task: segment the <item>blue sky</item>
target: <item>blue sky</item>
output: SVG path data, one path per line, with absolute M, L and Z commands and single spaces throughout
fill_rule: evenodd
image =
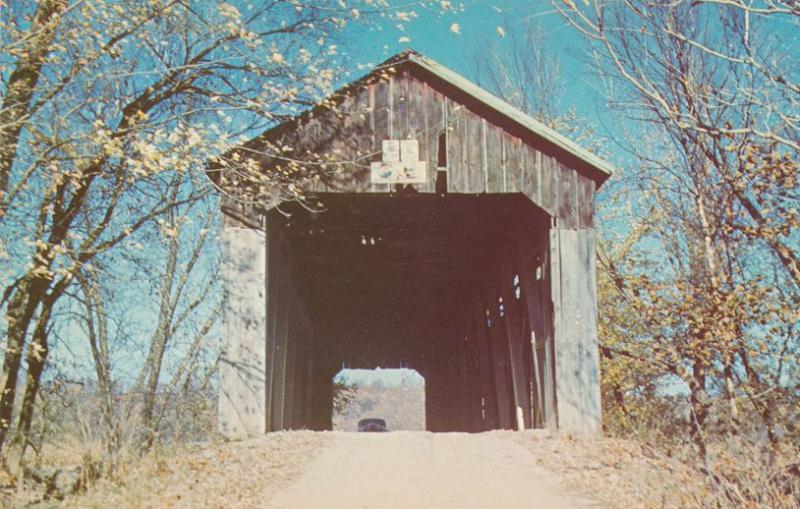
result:
M 562 109 L 573 108 L 581 119 L 601 137 L 610 138 L 621 135 L 621 126 L 628 124 L 618 120 L 617 114 L 606 107 L 603 95 L 602 82 L 584 62 L 585 42 L 561 17 L 547 0 L 466 0 L 467 6 L 463 9 L 442 12 L 414 7 L 419 17 L 398 27 L 397 21 L 384 20 L 369 30 L 348 28 L 343 35 L 341 45 L 351 59 L 349 73 L 342 76 L 340 85 L 367 73 L 370 67 L 407 48 L 412 48 L 450 68 L 470 79 L 475 80 L 474 56 L 484 45 L 495 45 L 501 49 L 508 46 L 509 40 L 501 35 L 527 29 L 527 23 L 534 22 L 547 38 L 545 51 L 557 56 L 561 67 L 563 89 L 556 91 L 560 96 Z M 60 355 L 68 359 L 78 358 L 81 362 L 88 358 L 85 342 L 81 342 L 72 352 L 56 350 L 54 360 Z M 607 143 L 607 157 L 612 164 L 621 165 L 627 156 L 612 143 Z M 776 38 L 785 35 L 786 45 L 799 45 L 800 38 L 789 38 L 791 27 L 787 27 L 786 32 L 776 31 Z M 604 224 L 607 231 L 620 227 L 608 221 Z M 141 304 L 134 315 L 150 313 Z M 60 367 L 70 369 L 68 360 L 59 360 Z M 458 34 L 450 29 L 454 24 L 459 26 Z M 387 371 L 385 375 L 390 379 L 395 375 Z M 614 204 L 607 202 L 611 209 Z
M 395 22 L 386 22 L 347 41 L 344 45 L 353 62 L 349 75 L 343 78 L 343 84 L 368 73 L 371 67 L 404 50 L 410 48 L 450 68 L 471 80 L 476 82 L 474 58 L 484 45 L 497 45 L 498 50 L 508 46 L 511 31 L 523 31 L 531 21 L 545 33 L 547 47 L 543 49 L 559 59 L 563 90 L 558 91 L 563 109 L 572 108 L 600 137 L 608 137 L 611 114 L 605 107 L 601 83 L 585 63 L 583 53 L 586 47 L 583 40 L 563 19 L 547 0 L 499 0 L 474 2 L 463 10 L 441 13 L 415 9 L 419 16 L 399 30 Z M 334 378 L 342 381 L 364 383 L 379 380 L 388 385 L 397 385 L 408 370 L 388 369 L 378 370 L 344 369 Z M 459 24 L 459 33 L 453 33 L 450 26 L 454 23 Z M 500 36 L 499 26 L 507 37 Z
M 571 108 L 597 133 L 605 136 L 608 125 L 614 125 L 605 109 L 600 82 L 594 72 L 585 63 L 584 51 L 586 46 L 582 38 L 568 25 L 547 0 L 509 0 L 481 1 L 467 2 L 465 9 L 441 11 L 415 8 L 418 17 L 398 28 L 398 22 L 391 20 L 383 20 L 370 29 L 348 29 L 344 35 L 342 45 L 352 63 L 348 67 L 348 73 L 342 76 L 342 84 L 366 74 L 372 66 L 408 48 L 414 49 L 476 82 L 474 58 L 489 44 L 501 50 L 509 46 L 509 36 L 503 37 L 498 33 L 498 26 L 507 34 L 524 31 L 529 23 L 534 23 L 544 36 L 545 51 L 557 56 L 564 89 L 556 91 L 563 110 Z M 460 33 L 453 33 L 450 28 L 455 23 L 459 25 Z
M 556 98 L 555 104 L 561 114 L 573 110 L 579 119 L 581 132 L 590 133 L 602 149 L 597 154 L 619 169 L 633 161 L 631 155 L 621 149 L 620 141 L 629 136 L 634 127 L 629 123 L 620 121 L 620 112 L 611 110 L 607 103 L 604 82 L 590 64 L 589 46 L 582 36 L 555 10 L 549 0 L 466 0 L 464 8 L 443 11 L 415 8 L 418 17 L 399 28 L 396 21 L 385 20 L 369 30 L 356 30 L 348 29 L 342 44 L 351 62 L 339 85 L 349 82 L 369 72 L 373 66 L 402 51 L 410 48 L 448 67 L 474 82 L 478 82 L 476 75 L 475 58 L 489 45 L 500 52 L 510 47 L 512 34 L 522 35 L 532 25 L 542 34 L 542 53 L 558 60 L 561 88 L 553 91 Z M 607 214 L 606 205 L 617 207 L 609 200 L 612 184 L 606 184 L 598 195 L 599 216 L 610 223 L 615 220 Z M 459 25 L 459 33 L 454 33 L 450 27 L 455 23 Z
M 453 10 L 442 13 L 415 9 L 419 17 L 403 25 L 403 30 L 399 29 L 396 22 L 384 22 L 377 27 L 350 40 L 347 49 L 355 64 L 347 81 L 367 73 L 369 64 L 376 64 L 410 47 L 476 82 L 474 58 L 484 45 L 495 45 L 500 49 L 508 46 L 509 39 L 498 34 L 498 26 L 507 34 L 526 29 L 527 24 L 533 22 L 546 38 L 545 51 L 558 57 L 564 89 L 559 91 L 562 109 L 572 108 L 599 134 L 606 135 L 607 126 L 612 125 L 604 105 L 602 83 L 585 63 L 585 44 L 581 37 L 568 25 L 547 0 L 498 0 L 494 1 L 477 1 L 468 5 L 462 10 Z M 452 33 L 451 26 L 454 22 L 459 25 L 460 33 Z
M 419 16 L 399 28 L 396 21 L 384 20 L 367 30 L 354 26 L 349 27 L 342 36 L 341 46 L 349 59 L 348 74 L 342 74 L 340 86 L 369 72 L 372 66 L 410 47 L 475 81 L 474 55 L 485 45 L 496 45 L 501 49 L 510 42 L 498 32 L 510 33 L 527 29 L 528 22 L 533 21 L 546 35 L 547 51 L 558 56 L 565 89 L 560 92 L 563 109 L 571 107 L 599 133 L 604 136 L 604 125 L 610 116 L 604 112 L 602 91 L 595 87 L 597 80 L 592 78 L 592 72 L 580 59 L 583 41 L 553 9 L 548 1 L 507 0 L 503 1 L 477 1 L 464 9 L 443 12 L 414 8 Z M 81 372 L 89 359 L 88 344 L 73 345 L 69 352 L 56 348 L 53 356 L 63 368 Z M 380 379 L 391 386 L 406 377 L 402 370 L 385 370 L 381 373 L 368 370 L 348 370 L 350 379 Z M 134 362 L 123 362 L 116 367 L 124 371 L 123 378 L 133 379 L 140 363 L 138 356 Z M 146 315 L 152 311 L 139 307 L 133 313 Z M 459 25 L 459 33 L 454 33 L 450 27 L 455 23 Z M 147 336 L 146 331 L 141 331 L 143 339 Z
M 418 16 L 400 28 L 396 20 L 385 19 L 367 30 L 351 25 L 342 35 L 341 46 L 350 59 L 349 75 L 343 75 L 340 85 L 367 73 L 372 66 L 407 48 L 412 48 L 475 81 L 473 56 L 485 44 L 497 45 L 501 48 L 509 42 L 499 34 L 498 26 L 507 34 L 524 29 L 527 22 L 534 20 L 547 35 L 548 51 L 558 54 L 566 90 L 562 92 L 565 107 L 574 107 L 579 114 L 600 129 L 598 112 L 602 111 L 602 96 L 588 85 L 592 80 L 586 79 L 590 71 L 578 59 L 582 41 L 566 24 L 547 1 L 532 0 L 482 1 L 468 2 L 466 8 L 443 11 L 413 7 Z M 89 360 L 88 347 L 85 342 L 68 340 L 68 346 L 62 341 L 56 342 L 52 358 L 64 370 L 82 372 L 85 362 Z M 153 311 L 141 305 L 131 311 L 135 315 L 147 315 Z M 459 24 L 459 34 L 451 30 L 452 24 Z M 129 371 L 135 372 L 139 362 L 134 362 Z M 73 337 L 69 330 L 64 337 Z M 146 331 L 140 331 L 142 336 L 147 336 Z M 148 324 L 148 320 L 142 320 L 142 324 Z

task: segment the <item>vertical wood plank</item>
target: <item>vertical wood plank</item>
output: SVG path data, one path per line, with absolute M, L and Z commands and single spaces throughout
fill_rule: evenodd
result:
M 523 326 L 521 305 L 515 297 L 512 284 L 514 269 L 507 259 L 502 272 L 501 291 L 505 313 L 504 320 L 506 328 L 506 334 L 508 341 L 513 393 L 514 397 L 515 415 L 516 417 L 516 408 L 521 408 L 523 415 L 522 429 L 530 427 L 530 401 L 528 397 L 527 384 L 525 380 L 525 371 L 523 355 L 524 350 L 523 343 L 527 338 L 523 334 Z
M 439 138 L 439 134 L 444 133 L 447 165 L 446 169 L 448 182 L 447 187 L 448 193 L 452 188 L 451 176 L 452 174 L 452 164 L 450 158 L 450 153 L 451 133 L 449 129 L 449 104 L 447 98 L 435 91 L 431 90 L 432 101 L 435 106 L 433 112 L 432 118 L 436 119 L 436 112 L 441 112 L 441 125 L 434 128 L 435 123 L 432 123 L 431 128 L 432 146 L 436 147 L 431 154 L 431 168 L 438 168 L 439 150 L 438 142 Z M 431 190 L 435 190 L 435 180 L 436 176 L 434 172 L 431 184 Z
M 390 137 L 390 114 L 389 110 L 390 88 L 388 81 L 384 80 L 380 80 L 372 85 L 374 102 L 372 114 L 372 125 L 374 136 L 373 150 L 376 154 L 373 160 L 377 161 L 381 160 L 382 142 Z
M 485 292 L 487 307 L 489 311 L 488 317 L 492 325 L 486 329 L 492 355 L 495 388 L 498 413 L 497 426 L 501 429 L 514 429 L 514 402 L 512 382 L 508 344 L 503 325 L 498 315 L 498 294 L 495 281 L 489 279 Z
M 392 75 L 387 80 L 387 139 L 396 139 L 397 129 L 395 115 L 395 98 L 396 96 L 395 79 Z
M 586 293 L 586 280 L 587 274 L 585 246 L 582 233 L 576 230 L 559 230 L 561 266 L 561 315 L 555 341 L 556 367 L 556 383 L 559 426 L 562 430 L 576 434 L 586 434 L 586 422 L 587 406 L 586 399 L 588 378 L 591 374 L 585 364 L 586 346 L 584 336 L 589 318 L 585 314 L 589 305 Z
M 410 85 L 407 71 L 404 71 L 395 77 L 393 85 L 394 90 L 393 97 L 394 130 L 393 139 L 407 139 L 411 136 L 409 120 L 409 91 Z
M 276 329 L 272 384 L 273 388 L 272 407 L 272 430 L 284 430 L 284 420 L 286 377 L 286 366 L 290 312 L 290 304 L 289 291 L 290 287 L 289 268 L 288 264 L 282 264 L 283 269 L 278 276 L 278 298 L 276 314 Z M 288 249 L 284 249 L 280 255 L 282 259 L 290 260 Z
M 223 347 L 220 363 L 220 398 L 218 407 L 220 433 L 233 439 L 265 433 L 265 421 L 266 323 L 266 293 L 263 285 L 266 280 L 266 241 L 264 232 L 245 227 L 225 226 L 222 232 L 222 249 L 223 255 L 221 271 L 223 286 L 226 290 L 223 330 Z
M 544 345 L 537 341 L 535 331 L 531 330 L 530 335 L 531 354 L 533 369 L 534 390 L 533 409 L 532 419 L 534 428 L 540 428 L 544 426 L 545 419 L 543 383 L 540 351 Z
M 480 193 L 485 192 L 485 174 L 482 167 L 483 156 L 482 131 L 482 126 L 483 120 L 470 110 L 465 108 L 465 133 L 464 137 L 465 149 L 465 157 L 467 173 L 467 186 L 464 192 L 473 193 Z
M 580 227 L 580 215 L 579 202 L 581 195 L 581 190 L 579 187 L 579 175 L 575 169 L 562 165 L 569 173 L 570 184 L 572 188 L 571 198 L 571 220 L 572 228 L 579 229 Z
M 578 225 L 577 214 L 577 175 L 575 170 L 568 168 L 560 163 L 557 164 L 559 190 L 559 198 L 558 217 L 562 228 L 577 229 Z
M 480 123 L 481 147 L 481 164 L 483 175 L 483 192 L 489 192 L 489 154 L 487 126 L 487 122 L 485 118 L 482 118 Z
M 551 278 L 551 295 L 553 310 L 553 316 L 552 329 L 553 343 L 557 343 L 562 334 L 562 328 L 561 319 L 562 315 L 561 306 L 561 275 L 560 252 L 560 231 L 555 228 L 551 229 L 550 246 Z M 552 360 L 553 378 L 554 387 L 552 389 L 555 394 L 556 422 L 548 421 L 548 428 L 555 426 L 561 427 L 561 412 L 559 399 L 558 386 L 560 382 L 559 373 L 562 369 L 568 369 L 564 365 L 564 358 L 558 352 L 554 344 L 547 350 L 548 360 Z
M 520 181 L 520 173 L 519 168 L 520 164 L 520 160 L 519 156 L 521 147 L 521 143 L 518 138 L 507 135 L 506 152 L 506 172 L 507 192 L 521 192 Z
M 426 192 L 432 192 L 435 190 L 436 168 L 436 157 L 438 137 L 438 133 L 433 133 L 438 130 L 434 128 L 441 116 L 434 111 L 434 105 L 433 92 L 427 83 L 421 82 L 417 82 L 419 97 L 419 112 L 422 131 L 420 137 L 421 142 L 425 145 L 424 159 L 427 165 L 428 176 L 425 188 Z
M 557 418 L 555 384 L 555 364 L 553 344 L 555 336 L 555 313 L 553 305 L 554 299 L 553 295 L 552 248 L 552 242 L 549 230 L 542 230 L 545 232 L 544 239 L 545 248 L 542 252 L 541 271 L 540 278 L 538 282 L 539 298 L 542 304 L 542 330 L 544 346 L 542 353 L 544 402 L 545 412 L 545 424 L 548 429 L 555 430 L 557 426 Z
M 594 182 L 578 174 L 577 178 L 578 186 L 578 201 L 577 205 L 578 213 L 578 228 L 583 229 L 587 229 L 592 227 L 592 216 L 593 208 L 592 204 L 594 196 L 593 195 L 593 191 L 590 184 Z
M 266 314 L 267 318 L 266 341 L 266 365 L 265 380 L 266 386 L 265 409 L 266 431 L 275 431 L 272 427 L 272 401 L 274 394 L 273 382 L 275 363 L 275 347 L 278 294 L 278 284 L 282 261 L 280 256 L 284 239 L 283 235 L 279 235 L 280 224 L 269 214 L 266 220 L 267 237 L 267 276 L 265 285 L 267 294 Z
M 590 436 L 602 433 L 599 347 L 597 319 L 596 259 L 595 250 L 595 233 L 593 229 L 579 231 L 581 232 L 584 248 L 583 265 L 585 272 L 582 304 L 584 308 L 582 315 L 584 323 L 581 366 L 583 387 L 583 405 L 582 412 L 584 423 L 584 433 Z
M 460 183 L 460 187 L 456 188 L 456 192 L 462 192 L 467 193 L 471 191 L 471 170 L 470 139 L 470 125 L 468 112 L 464 106 L 453 102 L 458 112 L 457 115 L 459 126 L 459 130 L 453 134 L 458 138 L 457 145 L 459 149 L 458 160 L 460 175 L 456 182 Z
M 423 133 L 423 123 L 421 111 L 421 97 L 420 93 L 422 83 L 410 77 L 407 77 L 407 137 L 410 139 L 417 139 L 422 146 L 423 140 L 420 139 Z M 420 150 L 420 159 L 424 161 L 424 153 L 421 145 Z
M 490 124 L 486 124 L 486 168 L 488 180 L 487 181 L 487 192 L 494 193 L 500 193 L 505 192 L 505 187 L 504 182 L 505 174 L 503 152 L 503 140 L 500 129 Z
M 378 106 L 376 96 L 377 84 L 373 83 L 368 86 L 368 110 L 369 128 L 371 143 L 370 150 L 373 154 L 378 151 L 379 141 L 377 140 L 376 123 L 376 110 Z M 375 160 L 373 157 L 369 160 Z
M 496 385 L 490 340 L 486 325 L 486 309 L 480 298 L 475 295 L 472 299 L 471 316 L 481 363 L 481 390 L 483 414 L 483 430 L 492 429 L 498 427 L 498 410 L 496 396 Z
M 542 208 L 542 171 L 543 173 L 542 164 L 542 153 L 536 150 L 532 150 L 533 169 L 534 173 L 535 182 L 534 197 L 533 201 Z
M 431 177 L 435 172 L 427 162 L 429 158 L 430 148 L 429 142 L 430 138 L 425 126 L 425 117 L 423 99 L 423 83 L 410 77 L 407 77 L 408 88 L 407 103 L 407 138 L 417 140 L 419 149 L 419 161 L 426 161 L 426 173 L 427 177 L 424 183 L 414 185 L 416 190 L 422 192 L 428 192 L 432 191 L 430 184 L 432 181 Z
M 517 162 L 516 175 L 518 191 L 524 193 L 527 197 L 530 193 L 528 179 L 526 174 L 527 172 L 525 167 L 526 163 L 526 154 L 528 151 L 527 145 L 520 141 L 517 145 Z
M 536 157 L 540 166 L 540 200 L 538 205 L 552 215 L 552 206 L 553 202 L 552 195 L 552 173 L 549 164 L 549 158 L 545 155 L 538 151 L 536 151 Z
M 502 179 L 502 192 L 508 192 L 507 178 L 506 157 L 506 137 L 503 132 L 500 133 L 501 155 Z
M 530 183 L 529 172 L 527 166 L 527 146 L 521 142 L 516 147 L 516 163 L 515 174 L 517 188 L 518 192 L 525 194 L 530 200 Z
M 468 280 L 464 279 L 458 283 L 456 287 L 461 297 L 457 312 L 461 315 L 458 329 L 459 337 L 462 341 L 465 372 L 463 373 L 466 414 L 466 418 L 464 430 L 471 432 L 477 432 L 482 430 L 483 423 L 481 402 L 482 394 L 482 374 L 479 359 L 478 344 L 474 321 L 472 315 L 472 289 Z
M 545 386 L 545 343 L 549 339 L 547 322 L 550 311 L 549 299 L 545 300 L 546 295 L 542 287 L 544 283 L 550 283 L 544 277 L 551 267 L 543 266 L 546 260 L 542 253 L 534 258 L 539 263 L 529 263 L 519 269 L 520 280 L 523 300 L 527 310 L 528 326 L 531 344 L 535 391 L 536 392 L 535 405 L 536 427 L 544 426 L 548 413 L 552 413 L 551 407 L 546 407 Z M 547 244 L 543 242 L 541 247 L 536 246 L 537 250 L 547 249 Z
M 294 294 L 293 288 L 290 288 L 289 303 L 290 310 L 289 315 L 290 322 L 287 327 L 287 334 L 286 347 L 284 351 L 284 404 L 282 429 L 293 429 L 294 423 L 292 419 L 294 410 L 296 382 L 295 378 L 296 370 L 296 360 L 299 338 L 298 329 L 302 318 L 299 313 L 297 303 Z

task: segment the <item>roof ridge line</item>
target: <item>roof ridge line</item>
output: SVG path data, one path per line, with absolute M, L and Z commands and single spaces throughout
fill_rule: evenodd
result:
M 608 177 L 614 174 L 615 170 L 611 164 L 595 154 L 581 146 L 576 142 L 504 100 L 498 97 L 446 66 L 418 52 L 413 52 L 406 61 L 416 64 L 500 114 L 506 117 L 549 142 L 556 145 L 603 173 Z

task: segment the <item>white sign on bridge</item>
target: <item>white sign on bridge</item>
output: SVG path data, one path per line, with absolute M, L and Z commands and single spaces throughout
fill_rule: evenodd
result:
M 374 184 L 421 184 L 427 182 L 426 161 L 417 161 L 415 162 L 375 162 L 371 163 L 371 182 Z
M 419 160 L 419 149 L 417 140 L 384 140 L 382 144 L 382 161 L 371 163 L 371 172 L 370 179 L 372 184 L 421 184 L 427 182 L 427 162 Z

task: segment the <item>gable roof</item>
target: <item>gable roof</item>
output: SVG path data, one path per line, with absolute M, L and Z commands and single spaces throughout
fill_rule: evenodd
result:
M 405 67 L 416 68 L 434 77 L 535 138 L 542 140 L 579 161 L 591 170 L 598 187 L 615 172 L 612 165 L 570 139 L 499 98 L 447 67 L 413 50 L 408 49 L 384 61 L 366 75 L 344 86 L 327 99 L 322 101 L 316 106 L 287 121 L 269 129 L 255 138 L 245 143 L 243 147 L 254 147 L 282 132 L 290 126 L 312 115 L 314 111 L 336 102 L 350 91 L 385 76 L 388 70 L 396 71 Z
M 387 64 L 398 63 L 404 61 L 419 67 L 465 93 L 473 99 L 518 125 L 532 134 L 556 145 L 605 175 L 604 180 L 614 173 L 614 167 L 608 162 L 582 147 L 570 139 L 499 98 L 445 66 L 412 50 L 407 50 L 386 61 L 379 67 L 383 67 Z

